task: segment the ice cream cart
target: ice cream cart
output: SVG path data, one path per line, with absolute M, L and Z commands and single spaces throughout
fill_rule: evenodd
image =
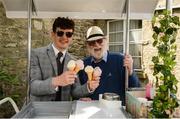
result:
M 92 1 L 84 0 L 1 0 L 6 10 L 6 16 L 9 18 L 27 18 L 28 20 L 28 65 L 27 69 L 28 73 L 28 78 L 29 76 L 30 63 L 31 49 L 31 18 L 54 18 L 59 16 L 64 17 L 69 17 L 75 19 L 126 19 L 127 21 L 126 29 L 127 29 L 126 39 L 124 41 L 125 45 L 124 53 L 128 53 L 129 45 L 129 19 L 151 19 L 156 6 L 158 0 L 99 0 L 90 0 Z M 102 103 L 98 101 L 88 102 L 77 101 L 69 102 L 31 102 L 29 99 L 30 90 L 29 89 L 29 77 L 27 80 L 27 89 L 28 91 L 26 103 L 27 105 L 22 108 L 13 118 L 46 118 L 50 117 L 57 118 L 81 118 L 79 117 L 88 118 L 125 118 L 129 115 L 124 111 L 123 107 L 110 109 L 105 107 Z M 85 112 L 89 109 L 92 111 Z

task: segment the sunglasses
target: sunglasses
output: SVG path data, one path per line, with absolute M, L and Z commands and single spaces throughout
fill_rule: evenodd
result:
M 66 37 L 71 38 L 73 34 L 73 32 L 68 32 L 58 31 L 56 32 L 57 36 L 62 37 L 64 34 L 65 32 Z
M 96 42 L 99 44 L 101 44 L 103 41 L 103 39 L 100 39 L 92 41 L 87 41 L 87 43 L 89 46 L 93 46 L 97 43 Z

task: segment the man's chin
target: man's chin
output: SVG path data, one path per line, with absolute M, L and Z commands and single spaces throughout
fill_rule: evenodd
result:
M 103 56 L 101 55 L 93 55 L 95 59 L 102 59 Z
M 64 50 L 68 48 L 68 46 L 61 46 L 61 49 Z

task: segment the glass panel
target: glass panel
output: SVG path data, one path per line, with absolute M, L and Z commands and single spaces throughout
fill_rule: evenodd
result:
M 141 29 L 142 27 L 142 20 L 131 20 L 130 23 L 130 29 Z
M 133 68 L 136 69 L 141 69 L 142 68 L 141 65 L 141 58 L 139 57 L 133 57 Z
M 109 34 L 109 42 L 123 42 L 123 33 L 121 32 L 119 33 L 113 33 Z
M 109 42 L 115 42 L 115 34 L 109 34 Z
M 142 39 L 142 30 L 132 30 L 134 31 L 130 31 L 130 33 L 129 37 L 130 41 L 132 41 L 136 42 L 136 43 L 141 41 Z
M 114 52 L 119 52 L 117 53 L 121 52 L 122 54 L 123 50 L 123 46 L 121 45 L 110 45 L 109 47 L 109 51 Z
M 121 20 L 119 21 L 109 22 L 109 32 L 112 32 L 123 31 L 123 21 Z
M 133 56 L 142 56 L 142 45 L 140 44 L 130 44 L 129 48 L 130 47 L 129 49 L 129 53 Z
M 119 42 L 123 42 L 123 32 L 119 32 L 121 33 L 116 33 L 116 41 Z
M 111 32 L 115 31 L 114 26 L 115 28 L 114 23 L 115 22 L 110 22 L 109 25 L 109 32 Z

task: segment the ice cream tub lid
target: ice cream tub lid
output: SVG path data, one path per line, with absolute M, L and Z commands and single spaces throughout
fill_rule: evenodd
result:
M 118 94 L 114 93 L 105 93 L 102 95 L 102 99 L 112 101 L 119 101 L 120 100 L 120 96 Z

